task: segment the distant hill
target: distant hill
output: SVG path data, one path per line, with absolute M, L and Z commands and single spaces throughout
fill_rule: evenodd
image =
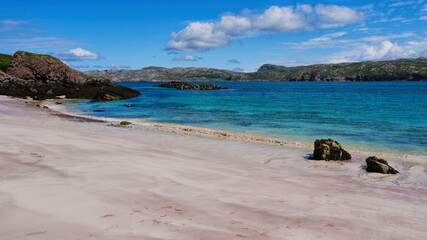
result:
M 246 74 L 238 72 L 208 68 L 197 68 L 193 67 L 183 68 L 177 67 L 173 68 L 153 67 L 147 67 L 137 70 L 122 70 L 113 69 L 98 71 L 100 70 L 94 70 L 85 72 L 87 75 L 108 77 L 117 82 L 130 81 L 203 81 L 210 81 L 219 80 L 223 81 L 230 80 L 241 80 L 246 78 Z
M 119 70 L 115 69 L 105 70 L 94 70 L 85 72 L 87 75 L 96 76 L 108 77 L 117 82 L 132 81 L 233 81 L 248 81 L 252 80 L 267 81 L 418 81 L 427 80 L 427 58 L 420 57 L 415 59 L 401 59 L 385 61 L 374 61 L 351 63 L 329 64 L 320 64 L 304 66 L 288 67 L 276 65 L 266 64 L 262 66 L 255 72 L 246 73 L 208 68 L 175 68 L 149 67 L 136 70 Z
M 416 59 L 401 59 L 385 61 L 375 61 L 352 63 L 328 64 L 320 64 L 305 66 L 291 67 L 287 67 L 267 64 L 260 67 L 258 71 L 254 73 L 249 73 L 252 79 L 291 81 L 389 81 L 410 80 L 414 81 L 421 80 L 427 80 L 427 58 L 418 58 Z

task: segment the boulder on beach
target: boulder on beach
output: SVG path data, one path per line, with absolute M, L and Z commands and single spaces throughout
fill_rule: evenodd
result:
M 332 139 L 317 139 L 314 144 L 314 148 L 313 159 L 318 160 L 324 160 L 328 161 L 332 160 L 339 161 L 349 160 L 351 159 L 351 155 L 345 150 L 343 148 L 338 142 Z
M 155 86 L 158 86 L 156 87 L 169 88 L 175 88 L 179 90 L 217 90 L 226 89 L 228 88 L 224 88 L 217 85 L 204 83 L 196 85 L 190 84 L 190 83 L 171 81 L 173 82 L 163 83 Z
M 399 172 L 389 165 L 387 161 L 383 159 L 378 158 L 374 156 L 371 156 L 366 159 L 367 166 L 366 171 L 369 172 L 375 172 L 385 174 L 395 174 L 399 173 Z

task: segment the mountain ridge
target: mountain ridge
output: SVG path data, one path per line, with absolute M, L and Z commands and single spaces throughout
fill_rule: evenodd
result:
M 178 67 L 170 68 L 151 66 L 135 70 L 114 69 L 102 70 L 92 70 L 85 72 L 87 75 L 108 77 L 117 82 L 158 81 L 252 81 L 256 80 L 261 81 L 420 81 L 427 80 L 427 58 L 420 57 L 412 59 L 399 59 L 383 61 L 375 61 L 329 64 L 316 64 L 312 65 L 288 67 L 279 65 L 267 64 L 262 65 L 256 72 L 237 72 L 212 68 L 182 67 Z

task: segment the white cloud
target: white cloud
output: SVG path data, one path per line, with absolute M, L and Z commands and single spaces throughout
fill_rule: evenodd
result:
M 386 19 L 388 18 L 383 18 L 378 21 L 379 22 L 383 23 L 384 22 L 394 22 L 399 21 L 403 22 L 407 20 L 407 19 L 400 17 L 394 17 L 396 18 Z
M 334 5 L 325 5 L 319 4 L 315 7 L 315 11 L 319 17 L 319 21 L 321 22 L 321 26 L 326 28 L 333 27 L 343 26 L 350 23 L 362 20 L 364 18 L 364 14 L 351 9 L 347 7 Z
M 26 21 L 20 20 L 6 19 L 4 20 L 0 20 L 0 32 L 4 32 L 15 31 L 19 30 L 22 25 L 25 25 L 29 23 Z
M 361 56 L 361 60 L 377 60 L 385 58 L 386 55 L 399 56 L 403 55 L 402 54 L 403 48 L 399 46 L 398 45 L 397 43 L 393 43 L 387 40 L 382 42 L 378 45 L 374 46 L 366 46 L 365 50 L 362 54 Z
M 295 11 L 293 7 L 284 7 L 272 6 L 263 13 L 263 14 L 252 17 L 252 27 L 254 31 L 259 32 L 286 32 L 295 30 L 306 29 L 312 29 L 303 11 Z
M 347 32 L 334 32 L 336 33 L 331 33 L 323 35 L 319 37 L 310 39 L 308 41 L 295 43 L 281 43 L 287 45 L 291 45 L 295 49 L 323 48 L 353 48 L 358 47 L 363 44 L 377 44 L 383 41 L 395 39 L 406 38 L 412 38 L 417 36 L 414 32 L 408 32 L 399 34 L 381 35 L 383 36 L 374 35 L 366 37 L 358 38 L 350 38 L 344 39 L 346 38 L 337 39 L 347 34 Z
M 52 46 L 67 46 L 75 44 L 77 42 L 67 39 L 63 38 L 51 37 L 34 37 L 32 38 L 0 38 L 0 45 L 2 48 L 17 49 L 52 49 Z
M 427 4 L 426 4 L 422 7 L 421 11 L 427 11 Z
M 398 7 L 402 6 L 411 5 L 417 3 L 414 1 L 399 1 L 401 2 L 397 2 L 390 5 L 392 7 Z
M 221 21 L 217 23 L 216 28 L 231 36 L 237 36 L 239 35 L 248 33 L 249 30 L 250 32 L 251 24 L 252 24 L 249 18 L 245 17 L 241 17 L 230 15 L 225 15 L 221 17 Z
M 343 26 L 355 22 L 360 21 L 364 18 L 364 14 L 343 6 L 329 5 L 325 5 L 319 4 L 313 8 L 311 5 L 297 5 L 295 8 L 291 6 L 284 7 L 274 6 L 267 9 L 261 14 L 243 15 L 239 16 L 231 15 L 223 15 L 218 22 L 192 22 L 182 30 L 177 33 L 172 33 L 170 41 L 166 45 L 166 50 L 187 51 L 198 52 L 205 51 L 219 47 L 228 45 L 232 39 L 239 38 L 268 33 L 283 33 L 293 31 L 310 31 L 318 28 Z
M 417 36 L 415 33 L 411 32 L 404 32 L 406 33 L 397 34 L 393 34 L 382 36 L 375 36 L 377 35 L 361 38 L 357 40 L 363 41 L 372 42 L 378 42 L 390 39 L 407 38 L 411 37 L 415 37 Z
M 332 54 L 329 58 L 331 63 L 348 62 L 362 61 L 375 60 L 386 60 L 400 58 L 414 58 L 422 56 L 427 58 L 427 38 L 417 41 L 411 41 L 405 42 L 401 44 L 387 40 L 377 43 L 373 44 L 362 44 L 350 50 L 347 50 Z
M 99 54 L 90 52 L 90 51 L 80 48 L 74 48 L 76 49 L 71 49 L 67 52 L 59 54 L 59 58 L 66 61 L 72 61 L 91 60 L 96 60 L 100 58 Z
M 197 61 L 197 60 L 194 56 L 188 55 L 184 56 L 182 56 L 174 58 L 173 61 Z
M 326 34 L 322 36 L 308 40 L 308 41 L 296 44 L 294 45 L 302 47 L 311 46 L 316 46 L 322 44 L 327 44 L 332 42 L 333 38 L 337 38 L 343 36 L 347 34 L 347 32 L 336 32 L 334 33 Z
M 168 50 L 191 51 L 197 52 L 198 51 L 203 51 L 221 46 L 228 45 L 231 36 L 222 31 L 215 30 L 215 23 L 209 23 L 193 22 L 188 25 L 185 29 L 177 33 L 172 33 L 171 38 L 173 39 L 168 42 L 166 47 Z

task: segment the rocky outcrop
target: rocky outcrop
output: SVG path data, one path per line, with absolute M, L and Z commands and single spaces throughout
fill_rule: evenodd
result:
M 20 87 L 32 86 L 36 86 L 37 85 L 37 81 L 31 80 L 25 80 L 15 77 L 9 75 L 5 73 L 0 71 L 0 88 Z
M 6 72 L 0 72 L 0 94 L 18 97 L 30 97 L 38 100 L 42 100 L 50 98 L 56 98 L 56 96 L 64 95 L 68 98 L 80 98 L 91 99 L 95 101 L 111 101 L 132 98 L 140 95 L 139 91 L 114 84 L 110 79 L 103 77 L 88 77 L 83 73 L 70 68 L 58 59 L 48 55 L 43 55 L 25 52 L 21 51 L 17 51 L 12 58 Z
M 26 80 L 36 80 L 43 83 L 60 85 L 67 84 L 84 84 L 87 80 L 87 76 L 83 73 L 69 67 L 60 60 L 49 55 L 43 55 L 30 53 L 22 51 L 17 51 L 14 55 L 6 72 L 9 75 Z
M 191 84 L 182 82 L 177 82 L 173 81 L 171 82 L 165 83 L 157 85 L 157 87 L 168 88 L 175 88 L 179 90 L 217 90 L 226 89 L 228 88 L 224 88 L 217 85 L 212 84 L 208 84 L 204 83 L 196 85 Z
M 338 142 L 332 139 L 317 139 L 314 144 L 314 148 L 313 159 L 318 160 L 322 160 L 331 161 L 329 160 L 340 161 L 349 160 L 351 159 L 351 155 L 345 150 L 342 147 Z
M 383 159 L 380 159 L 374 156 L 371 156 L 366 159 L 367 166 L 366 171 L 369 172 L 375 172 L 385 174 L 395 174 L 399 173 L 399 172 L 389 165 L 387 161 Z

